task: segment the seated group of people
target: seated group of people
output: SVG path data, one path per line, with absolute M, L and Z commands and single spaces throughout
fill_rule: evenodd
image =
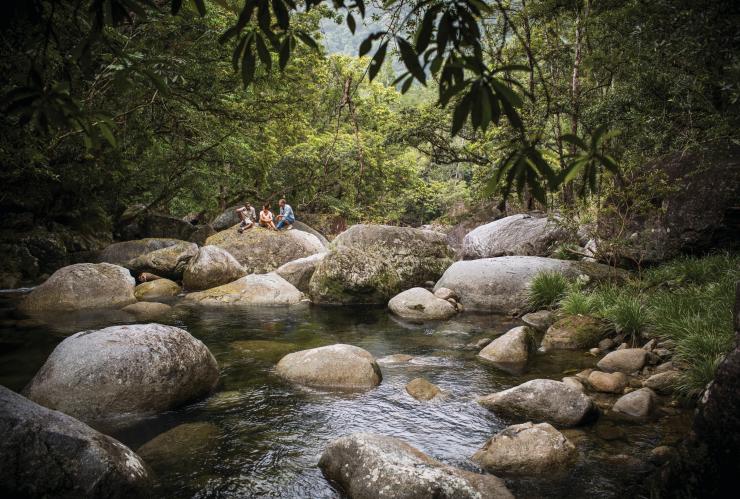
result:
M 241 221 L 237 232 L 242 233 L 246 230 L 252 228 L 257 222 L 261 226 L 273 230 L 292 229 L 292 225 L 295 221 L 295 216 L 291 206 L 287 204 L 285 199 L 280 199 L 279 202 L 280 209 L 278 217 L 274 217 L 270 209 L 270 203 L 264 203 L 263 208 L 259 213 L 259 219 L 257 219 L 257 215 L 254 208 L 250 203 L 245 203 L 243 207 L 238 208 L 236 211 L 239 215 Z

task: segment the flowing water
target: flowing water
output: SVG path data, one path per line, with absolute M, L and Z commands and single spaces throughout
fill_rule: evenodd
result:
M 167 323 L 184 328 L 207 345 L 220 364 L 220 385 L 211 397 L 112 434 L 134 450 L 161 433 L 185 423 L 202 423 L 187 427 L 188 438 L 148 462 L 158 477 L 157 497 L 341 497 L 341 493 L 325 480 L 316 464 L 325 445 L 338 436 L 361 430 L 399 437 L 441 461 L 473 471 L 480 471 L 468 458 L 506 423 L 475 402 L 476 396 L 487 394 L 539 377 L 556 379 L 595 364 L 595 359 L 580 352 L 537 354 L 523 375 L 508 375 L 476 359 L 476 350 L 466 349 L 466 344 L 506 332 L 516 321 L 499 317 L 463 315 L 453 321 L 416 326 L 396 320 L 381 308 L 320 308 L 304 305 L 290 308 L 255 308 L 191 309 L 177 306 Z M 577 464 L 566 475 L 505 479 L 516 497 L 628 497 L 646 493 L 643 481 L 650 467 L 644 463 L 650 449 L 664 443 L 674 443 L 687 430 L 688 413 L 664 417 L 648 425 L 618 426 L 602 417 L 595 425 L 565 432 L 581 451 Z M 274 365 L 286 352 L 335 343 L 360 345 L 378 358 L 400 352 L 416 356 L 411 362 L 381 365 L 383 380 L 379 387 L 364 392 L 338 393 L 303 388 L 286 383 L 274 374 Z M 51 326 L 29 322 L 0 321 L 0 384 L 21 391 L 57 344 L 71 332 L 125 322 L 124 317 L 112 312 L 53 318 Z M 415 377 L 424 377 L 447 392 L 443 401 L 427 403 L 419 402 L 407 395 L 403 386 Z M 0 299 L 0 317 L 14 317 L 12 294 Z

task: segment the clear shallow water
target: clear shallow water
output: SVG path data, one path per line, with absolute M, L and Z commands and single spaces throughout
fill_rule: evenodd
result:
M 182 327 L 204 342 L 218 360 L 221 372 L 220 386 L 211 397 L 113 434 L 134 450 L 159 434 L 184 423 L 206 422 L 213 431 L 201 446 L 197 432 L 164 461 L 149 462 L 159 478 L 156 494 L 162 497 L 338 497 L 342 495 L 325 480 L 316 465 L 325 445 L 334 438 L 355 431 L 369 431 L 399 437 L 443 462 L 479 472 L 469 458 L 488 438 L 508 424 L 474 402 L 477 396 L 491 393 L 537 377 L 557 378 L 593 365 L 596 359 L 581 353 L 538 354 L 523 375 L 512 376 L 476 360 L 476 351 L 463 349 L 466 343 L 504 333 L 517 322 L 505 318 L 468 315 L 444 323 L 421 325 L 406 324 L 390 316 L 384 309 L 360 308 L 323 308 L 300 306 L 274 309 L 192 309 L 176 307 L 168 323 Z M 506 480 L 517 497 L 629 497 L 643 493 L 642 482 L 648 468 L 633 459 L 644 460 L 650 449 L 663 443 L 673 443 L 686 429 L 688 415 L 666 417 L 644 426 L 621 426 L 623 435 L 614 441 L 602 438 L 611 423 L 603 418 L 595 425 L 566 433 L 581 451 L 577 465 L 564 476 Z M 354 393 L 335 393 L 303 388 L 286 383 L 274 375 L 274 365 L 286 352 L 333 343 L 347 343 L 363 347 L 379 358 L 389 354 L 404 353 L 417 356 L 411 363 L 381 365 L 384 380 L 377 389 Z M 54 317 L 49 325 L 0 323 L 0 383 L 16 391 L 23 388 L 59 341 L 72 332 L 125 322 L 125 316 L 109 313 Z M 421 375 L 448 393 L 441 402 L 423 403 L 410 398 L 403 388 L 408 381 Z M 0 317 L 13 317 L 13 299 L 0 299 Z

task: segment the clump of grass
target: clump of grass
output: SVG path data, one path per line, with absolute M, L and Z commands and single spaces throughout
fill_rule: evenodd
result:
M 540 272 L 532 280 L 528 293 L 528 299 L 529 305 L 532 310 L 555 307 L 565 294 L 569 286 L 569 281 L 561 274 L 557 272 Z
M 647 310 L 638 296 L 626 292 L 616 296 L 610 305 L 603 304 L 599 311 L 599 315 L 609 322 L 617 333 L 625 334 L 630 336 L 634 345 L 640 334 L 648 326 L 648 315 Z
M 561 310 L 567 314 L 572 315 L 596 315 L 599 309 L 597 302 L 595 299 L 594 294 L 585 292 L 579 289 L 570 289 L 561 300 L 559 304 Z

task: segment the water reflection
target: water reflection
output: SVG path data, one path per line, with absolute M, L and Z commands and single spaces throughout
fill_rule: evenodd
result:
M 593 366 L 594 358 L 575 351 L 538 354 L 522 375 L 510 375 L 476 359 L 476 351 L 465 346 L 480 339 L 502 334 L 515 324 L 509 319 L 465 315 L 444 324 L 409 324 L 391 317 L 381 308 L 321 308 L 305 306 L 277 309 L 222 308 L 218 309 L 189 308 L 177 304 L 166 321 L 186 329 L 207 344 L 219 362 L 222 378 L 217 392 L 205 400 L 147 420 L 114 436 L 135 449 L 158 435 L 185 423 L 210 423 L 191 428 L 209 428 L 208 445 L 196 445 L 190 453 L 186 442 L 164 463 L 150 462 L 160 481 L 156 493 L 163 497 L 339 497 L 339 493 L 325 481 L 316 465 L 324 446 L 335 437 L 354 431 L 370 431 L 399 437 L 442 461 L 471 470 L 477 469 L 467 458 L 506 423 L 476 403 L 474 398 L 539 377 L 562 378 L 566 371 Z M 639 486 L 639 475 L 645 471 L 614 463 L 608 456 L 645 454 L 673 433 L 684 429 L 687 422 L 679 419 L 626 429 L 621 439 L 601 438 L 608 433 L 596 426 L 577 430 L 570 437 L 576 441 L 582 456 L 567 478 L 514 480 L 507 482 L 519 497 L 624 497 L 629 486 Z M 414 356 L 411 360 L 382 365 L 383 383 L 375 389 L 357 393 L 336 393 L 293 386 L 274 376 L 274 364 L 287 352 L 339 342 L 361 346 L 377 357 L 402 353 Z M 54 347 L 68 333 L 132 320 L 110 312 L 57 317 L 51 324 L 21 331 L 8 323 L 0 327 L 0 383 L 16 390 L 22 389 Z M 442 402 L 420 403 L 406 394 L 404 386 L 415 377 L 424 377 L 449 394 Z M 13 320 L 12 306 L 0 303 L 0 313 Z

